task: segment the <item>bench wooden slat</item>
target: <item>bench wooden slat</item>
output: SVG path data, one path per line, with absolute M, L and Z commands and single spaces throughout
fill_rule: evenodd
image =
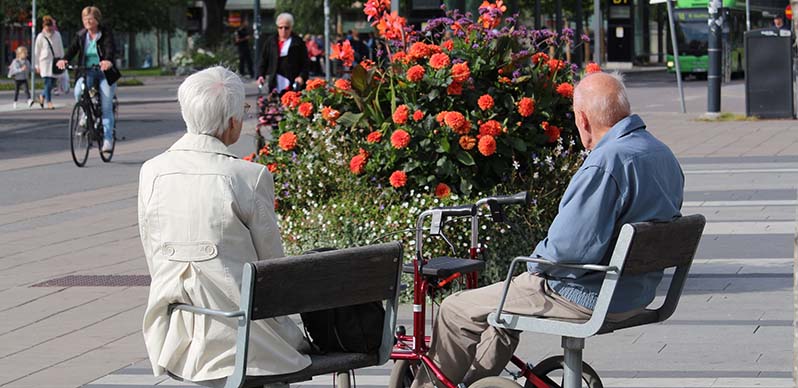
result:
M 702 234 L 706 219 L 701 215 L 690 215 L 665 223 L 653 223 L 649 222 L 630 224 L 634 229 L 634 237 L 626 258 L 623 269 L 623 275 L 632 275 L 658 271 L 667 268 L 683 265 L 691 262 L 693 258 Z
M 402 248 L 400 242 L 391 243 L 344 249 L 261 261 L 255 263 L 256 273 L 252 311 L 253 320 L 383 300 L 393 298 L 396 293 L 397 279 L 402 260 Z M 363 265 L 366 261 L 370 265 Z

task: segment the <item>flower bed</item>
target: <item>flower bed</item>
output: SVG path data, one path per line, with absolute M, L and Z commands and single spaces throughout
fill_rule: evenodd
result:
M 292 253 L 319 246 L 347 246 L 365 244 L 381 239 L 402 238 L 408 242 L 406 252 L 412 252 L 414 220 L 422 210 L 439 205 L 472 203 L 482 196 L 531 190 L 536 202 L 531 206 L 515 213 L 516 227 L 485 225 L 486 243 L 497 247 L 484 277 L 491 282 L 501 278 L 512 255 L 532 252 L 534 242 L 544 237 L 568 181 L 582 159 L 571 109 L 576 67 L 556 58 L 559 45 L 571 40 L 571 35 L 557 36 L 545 31 L 530 30 L 503 16 L 503 3 L 483 3 L 476 21 L 452 11 L 444 18 L 431 20 L 421 32 L 406 27 L 403 18 L 387 12 L 388 2 L 369 0 L 364 11 L 387 43 L 381 63 L 363 62 L 352 68 L 350 79 L 340 79 L 329 85 L 323 80 L 310 80 L 304 91 L 285 93 L 281 99 L 285 116 L 273 133 L 273 140 L 249 159 L 266 165 L 275 176 L 276 202 L 287 250 Z M 334 47 L 334 58 L 352 66 L 352 49 L 347 42 Z M 455 228 L 450 234 L 458 250 L 468 245 L 467 228 Z M 599 71 L 594 64 L 588 70 Z

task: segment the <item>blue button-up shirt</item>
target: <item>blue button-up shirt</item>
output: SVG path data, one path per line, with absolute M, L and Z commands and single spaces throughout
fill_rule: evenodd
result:
M 684 178 L 679 163 L 669 148 L 647 131 L 641 118 L 633 114 L 620 121 L 610 129 L 594 148 L 570 182 L 559 205 L 559 211 L 550 227 L 547 237 L 537 245 L 533 255 L 555 262 L 586 264 L 607 264 L 622 224 L 645 221 L 667 221 L 679 216 L 683 198 Z M 530 263 L 528 271 L 544 273 L 549 279 L 549 285 L 562 296 L 589 309 L 593 309 L 605 273 L 566 269 Z M 660 272 L 625 277 L 619 282 L 609 312 L 622 312 L 646 306 L 654 299 L 656 288 L 664 275 Z

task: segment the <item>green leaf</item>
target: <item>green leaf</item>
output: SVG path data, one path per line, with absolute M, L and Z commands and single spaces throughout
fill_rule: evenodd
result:
M 366 91 L 368 84 L 368 72 L 361 66 L 354 66 L 351 76 L 351 83 L 353 88 L 361 94 Z
M 527 150 L 527 146 L 525 142 L 521 139 L 516 137 L 509 137 L 509 139 L 514 149 L 515 149 L 520 152 L 524 152 Z
M 339 124 L 345 127 L 353 127 L 360 121 L 363 116 L 363 113 L 354 114 L 350 112 L 346 112 L 340 116 L 337 121 Z
M 475 165 L 475 162 L 472 156 L 468 153 L 464 151 L 461 150 L 457 152 L 456 157 L 459 162 L 467 166 L 471 166 Z
M 437 152 L 442 153 L 447 153 L 450 151 L 451 147 L 448 137 L 445 137 L 440 140 L 439 147 L 437 151 Z
M 428 95 L 427 98 L 428 96 L 429 101 L 432 101 L 439 97 L 440 93 L 438 89 L 432 89 Z

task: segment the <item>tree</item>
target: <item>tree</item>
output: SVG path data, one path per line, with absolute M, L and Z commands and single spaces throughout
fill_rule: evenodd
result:
M 102 13 L 102 23 L 112 27 L 114 31 L 135 33 L 149 31 L 157 29 L 170 31 L 174 29 L 174 24 L 170 19 L 168 10 L 173 7 L 184 7 L 188 5 L 189 0 L 138 0 L 134 1 L 114 0 L 37 0 L 37 13 L 39 18 L 43 15 L 49 15 L 56 18 L 59 28 L 75 30 L 82 28 L 81 12 L 84 7 L 91 5 L 98 7 Z
M 276 7 L 276 14 L 284 12 L 288 12 L 292 14 L 295 20 L 294 31 L 299 31 L 303 33 L 322 34 L 324 25 L 323 20 L 320 20 L 320 10 L 323 10 L 323 0 L 277 0 Z M 332 18 L 343 10 L 352 7 L 352 0 L 330 0 L 330 12 Z
M 224 27 L 223 23 L 224 19 L 224 12 L 227 0 L 204 0 L 206 13 L 207 25 L 205 33 L 205 41 L 209 47 L 215 47 L 221 43 L 224 31 Z

